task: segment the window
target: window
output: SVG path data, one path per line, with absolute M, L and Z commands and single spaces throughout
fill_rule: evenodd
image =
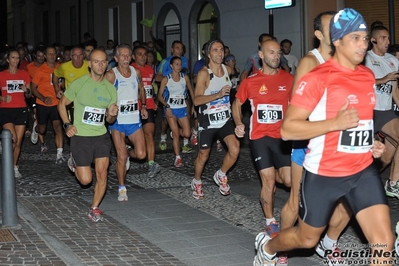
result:
M 181 30 L 179 20 L 174 10 L 170 10 L 167 15 L 164 24 L 164 31 L 166 43 L 165 42 L 165 47 L 168 52 L 174 40 L 181 40 Z
M 197 24 L 198 35 L 197 50 L 198 51 L 197 55 L 197 59 L 201 59 L 202 55 L 201 54 L 202 45 L 212 39 L 218 38 L 218 23 L 216 13 L 214 9 L 211 4 L 207 3 L 202 7 L 202 8 L 199 14 L 199 16 Z
M 143 20 L 144 16 L 143 7 L 143 1 L 138 1 L 140 2 L 132 3 L 132 32 L 132 42 L 136 41 L 137 40 L 143 41 L 144 39 L 144 26 L 139 23 Z
M 111 39 L 114 41 L 114 45 L 117 46 L 119 43 L 119 8 L 117 7 L 113 7 L 108 10 L 109 18 L 109 39 Z

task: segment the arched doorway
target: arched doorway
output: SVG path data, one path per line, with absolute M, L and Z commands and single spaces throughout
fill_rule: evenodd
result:
M 156 24 L 156 29 L 157 33 L 156 37 L 165 40 L 165 46 L 166 56 L 170 55 L 170 49 L 171 45 L 174 40 L 181 40 L 181 18 L 177 8 L 173 3 L 166 3 L 161 9 L 158 16 Z
M 201 49 L 203 44 L 209 40 L 215 38 L 220 38 L 220 12 L 214 0 L 197 0 L 193 5 L 190 14 L 189 18 L 190 26 L 189 38 L 190 42 L 190 59 L 193 63 L 201 58 Z

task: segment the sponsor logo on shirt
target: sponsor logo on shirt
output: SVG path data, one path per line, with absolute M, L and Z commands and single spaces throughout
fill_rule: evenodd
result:
M 380 66 L 380 61 L 379 61 L 372 59 L 371 60 L 372 65 L 376 66 Z
M 286 86 L 278 86 L 278 91 L 286 91 Z
M 368 95 L 370 98 L 370 103 L 368 104 L 372 105 L 375 105 L 376 102 L 375 95 L 373 92 L 369 92 L 371 93 L 368 93 Z M 374 84 L 374 88 L 375 90 L 375 86 Z
M 357 96 L 352 94 L 353 95 L 350 95 L 347 97 L 349 101 L 349 104 L 358 104 L 359 101 L 358 100 Z
M 302 96 L 303 94 L 303 90 L 304 92 L 305 87 L 307 84 L 307 82 L 303 81 L 299 84 L 299 85 L 296 91 L 296 95 L 297 94 Z
M 268 93 L 268 89 L 265 85 L 264 83 L 260 88 L 259 90 L 259 94 L 264 95 Z

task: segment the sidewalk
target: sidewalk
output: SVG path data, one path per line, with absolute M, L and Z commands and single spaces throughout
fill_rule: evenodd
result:
M 258 201 L 260 188 L 260 182 L 252 162 L 249 148 L 244 144 L 237 163 L 229 175 L 232 194 L 227 197 L 222 197 L 212 179 L 213 174 L 221 164 L 225 151 L 219 152 L 213 149 L 203 175 L 205 199 L 196 201 L 191 195 L 190 183 L 193 177 L 193 165 L 196 154 L 183 154 L 184 168 L 172 167 L 174 159 L 169 139 L 167 151 L 157 153 L 156 160 L 162 167 L 162 172 L 150 180 L 146 175 L 148 169 L 146 164 L 133 162 L 127 176 L 128 202 L 117 202 L 117 181 L 114 168 L 115 158 L 111 160 L 107 193 L 100 207 L 104 211 L 105 217 L 104 221 L 97 223 L 90 222 L 86 215 L 92 199 L 93 185 L 83 189 L 65 165 L 59 166 L 55 165 L 55 150 L 52 133 L 48 131 L 47 140 L 49 152 L 41 155 L 39 145 L 33 146 L 27 137 L 24 142 L 20 162 L 20 171 L 23 177 L 17 180 L 18 211 L 20 228 L 7 230 L 16 240 L 1 238 L 7 229 L 0 230 L 0 266 L 5 265 L 187 265 L 191 266 L 252 265 L 255 235 L 263 229 L 264 218 Z M 316 256 L 312 250 L 301 250 L 295 252 L 289 260 L 290 265 L 300 266 L 322 265 L 322 260 Z M 341 238 L 340 243 L 362 243 L 356 224 L 352 222 Z M 275 216 L 280 221 L 280 211 L 289 193 L 283 188 L 277 188 L 275 204 Z M 395 199 L 389 199 L 391 210 L 393 228 L 399 218 L 399 202 Z M 70 146 L 66 145 L 64 154 L 68 154 Z M 388 171 L 383 172 L 383 179 L 387 179 Z

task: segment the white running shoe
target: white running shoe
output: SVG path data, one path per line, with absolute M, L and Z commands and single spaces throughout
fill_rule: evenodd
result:
M 254 258 L 253 265 L 254 266 L 263 266 L 267 265 L 268 266 L 272 266 L 276 265 L 276 262 L 275 255 L 271 258 L 269 258 L 264 250 L 264 247 L 271 238 L 270 237 L 267 233 L 263 232 L 261 232 L 256 236 L 255 243 L 255 248 L 257 252 L 257 253 Z
M 118 190 L 118 201 L 124 202 L 128 201 L 127 191 L 126 188 L 122 189 L 124 188 Z
M 225 196 L 230 195 L 231 192 L 229 184 L 226 182 L 228 182 L 227 177 L 226 175 L 222 176 L 219 176 L 218 171 L 213 176 L 214 181 L 219 187 L 219 192 L 223 195 Z
M 15 166 L 14 169 L 14 174 L 15 178 L 21 178 L 22 176 L 20 172 L 19 171 L 18 166 Z
M 38 140 L 38 134 L 35 129 L 36 129 L 37 124 L 35 121 L 33 127 L 31 134 L 30 139 L 32 143 L 33 144 L 37 144 Z

